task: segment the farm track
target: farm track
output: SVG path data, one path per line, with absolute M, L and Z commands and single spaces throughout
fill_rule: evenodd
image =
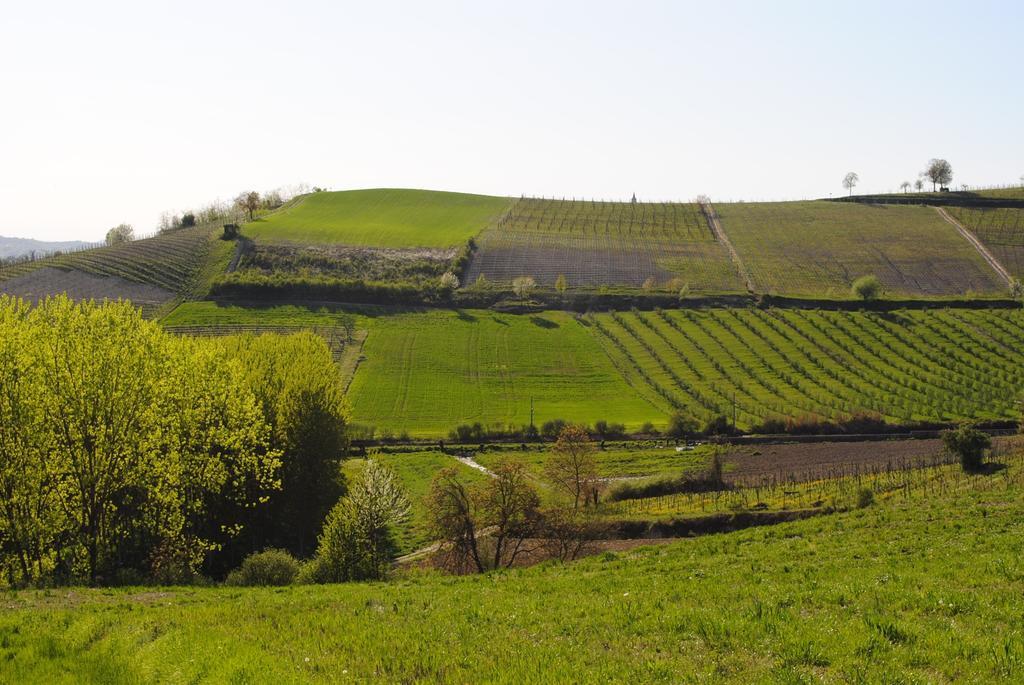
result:
M 714 208 L 710 201 L 699 203 L 710 228 L 716 238 L 727 250 L 748 292 L 755 293 L 756 289 L 749 273 L 734 246 L 728 237 Z
M 955 227 L 960 233 L 981 255 L 1010 287 L 1013 283 L 1013 278 L 1010 274 L 980 240 L 976 237 L 957 220 L 943 207 L 935 207 L 935 209 L 943 219 Z

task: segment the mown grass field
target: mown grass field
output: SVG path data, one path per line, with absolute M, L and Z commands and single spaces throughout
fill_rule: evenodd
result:
M 524 198 L 514 201 L 510 211 L 480 235 L 478 251 L 471 263 L 466 280 L 470 285 L 482 274 L 488 281 L 507 284 L 520 275 L 533 276 L 540 285 L 552 287 L 559 275 L 565 275 L 569 288 L 593 288 L 603 286 L 626 286 L 638 288 L 651 278 L 655 288 L 678 292 L 683 285 L 694 291 L 738 292 L 743 286 L 725 248 L 715 239 L 697 203 L 640 203 Z
M 1020 387 L 1024 387 L 1024 312 L 1017 310 L 910 310 L 885 313 L 774 309 L 717 309 L 597 314 L 593 329 L 616 364 L 637 391 L 669 411 L 673 406 L 701 418 L 723 413 L 731 418 L 735 401 L 737 424 L 744 429 L 770 418 L 813 416 L 828 418 L 869 410 L 895 422 L 1014 418 L 1019 414 Z
M 590 423 L 600 419 L 612 420 L 636 427 L 659 414 L 658 410 L 633 392 L 617 372 L 587 327 L 566 313 L 554 312 L 523 316 L 476 310 L 438 310 L 374 318 L 369 325 L 369 335 L 362 351 L 365 358 L 349 389 L 355 422 L 419 435 L 444 436 L 458 424 L 478 422 L 496 428 L 529 424 L 531 398 L 534 403 L 536 425 L 557 417 Z
M 365 190 L 314 193 L 300 198 L 288 207 L 245 225 L 243 231 L 245 235 L 258 241 L 396 248 L 442 248 L 459 246 L 477 234 L 506 209 L 511 201 L 507 198 L 426 190 L 375 189 Z
M 867 508 L 795 522 L 591 557 L 578 562 L 460 578 L 416 573 L 394 582 L 273 589 L 223 588 L 35 591 L 3 594 L 0 616 L 0 661 L 5 681 L 128 683 L 161 681 L 282 682 L 383 680 L 393 682 L 880 682 L 1019 682 L 1024 676 L 1024 565 L 1018 552 L 1024 528 L 1024 495 L 1019 464 L 1011 463 L 1009 474 L 977 477 L 949 487 L 882 499 Z
M 968 293 L 1006 295 L 1006 286 L 971 245 L 932 208 L 919 206 L 873 205 L 818 201 L 802 202 L 715 204 L 725 231 L 737 251 L 759 292 L 806 297 L 851 298 L 850 286 L 859 277 L 873 273 L 882 282 L 887 296 L 906 297 L 935 296 L 963 296 Z
M 972 232 L 1013 276 L 1019 279 L 1024 277 L 1024 210 L 1007 208 L 979 209 L 956 207 L 950 207 L 946 210 L 964 227 Z

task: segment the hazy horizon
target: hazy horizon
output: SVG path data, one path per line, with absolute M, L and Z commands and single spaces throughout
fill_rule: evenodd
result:
M 1018 183 L 1024 171 L 1024 145 L 1018 129 L 1024 98 L 1016 84 L 1024 50 L 1017 35 L 1024 13 L 1018 4 L 993 2 L 950 7 L 864 3 L 849 7 L 792 2 L 774 6 L 737 2 L 714 4 L 643 2 L 628 8 L 613 3 L 518 3 L 513 7 L 471 3 L 346 5 L 335 3 L 179 3 L 162 5 L 104 2 L 88 6 L 59 2 L 41 8 L 24 4 L 9 8 L 0 32 L 0 55 L 11 68 L 0 75 L 6 106 L 0 110 L 2 236 L 46 240 L 99 240 L 110 226 L 127 221 L 140 233 L 153 232 L 162 211 L 181 211 L 252 188 L 259 191 L 302 183 L 333 189 L 405 187 L 513 196 L 536 195 L 614 199 L 687 200 L 704 193 L 719 201 L 811 198 L 842 194 L 841 178 L 850 170 L 860 175 L 859 192 L 889 191 L 916 177 L 931 156 L 952 162 L 955 187 Z

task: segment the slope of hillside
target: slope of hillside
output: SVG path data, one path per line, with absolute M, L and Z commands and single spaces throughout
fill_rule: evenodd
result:
M 506 198 L 458 193 L 421 190 L 387 189 L 315 193 L 301 197 L 288 207 L 246 225 L 243 233 L 259 242 L 280 242 L 398 248 L 440 248 L 458 246 L 477 234 L 508 207 L 510 200 Z
M 1017 279 L 1024 278 L 1024 210 L 1012 208 L 980 209 L 949 207 L 946 211 L 977 237 L 1003 266 Z
M 918 206 L 872 205 L 818 201 L 814 202 L 745 203 L 715 205 L 725 229 L 760 292 L 801 296 L 850 297 L 850 285 L 859 277 L 870 274 L 877 276 L 890 296 L 962 296 L 967 293 L 1004 295 L 1007 287 L 973 247 L 931 208 Z
M 0 656 L 9 682 L 154 682 L 159 681 L 272 682 L 352 681 L 425 682 L 1020 682 L 1024 675 L 1020 543 L 1024 530 L 1024 493 L 1019 462 L 998 473 L 956 481 L 952 479 L 851 512 L 592 557 L 578 562 L 459 578 L 420 573 L 396 582 L 278 588 L 188 588 L 20 592 L 6 594 L 0 618 Z
M 1017 418 L 1020 387 L 1024 385 L 1024 314 L 1019 310 L 932 310 L 879 313 L 769 309 L 604 313 L 593 316 L 594 329 L 609 353 L 637 389 L 647 388 L 668 409 L 673 406 L 700 418 L 735 414 L 739 427 L 749 428 L 771 418 L 836 417 L 863 411 L 874 412 L 894 422 Z
M 739 292 L 744 288 L 724 246 L 717 241 L 698 205 L 690 203 L 632 203 L 579 200 L 550 200 L 526 198 L 515 201 L 510 211 L 480 235 L 478 250 L 471 262 L 466 281 L 472 284 L 481 274 L 490 282 L 507 284 L 518 276 L 533 276 L 539 284 L 552 287 L 559 275 L 565 276 L 568 288 L 595 288 L 603 285 L 639 288 L 647 283 L 649 287 L 677 292 L 684 287 L 696 292 Z
M 209 228 L 190 228 L 114 246 L 103 247 L 7 267 L 0 267 L 0 291 L 18 295 L 30 290 L 36 297 L 72 291 L 77 299 L 104 299 L 131 298 L 136 289 L 125 290 L 121 284 L 126 281 L 148 287 L 146 303 L 205 294 L 214 275 L 225 267 L 233 244 L 217 239 L 217 232 Z

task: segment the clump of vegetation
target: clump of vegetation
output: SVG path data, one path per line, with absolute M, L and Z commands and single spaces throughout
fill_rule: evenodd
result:
M 395 473 L 387 467 L 374 460 L 370 460 L 348 494 L 334 507 L 327 518 L 315 557 L 303 571 L 303 581 L 323 583 L 384 578 L 396 550 L 394 528 L 407 519 L 411 510 L 411 504 Z
M 857 508 L 865 508 L 873 504 L 875 500 L 874 495 L 874 491 L 869 487 L 861 487 L 857 493 L 857 500 L 856 504 Z
M 991 448 L 991 439 L 989 435 L 970 424 L 963 424 L 954 430 L 947 430 L 942 433 L 942 440 L 947 450 L 958 458 L 964 471 L 971 472 L 978 472 L 983 469 L 985 453 Z
M 225 581 L 226 585 L 239 586 L 283 586 L 292 584 L 298 575 L 300 567 L 299 562 L 286 551 L 277 549 L 269 549 L 262 552 L 255 553 L 245 558 L 240 567 L 228 575 Z
M 882 285 L 876 276 L 872 275 L 865 275 L 855 280 L 852 285 L 851 290 L 852 294 L 864 301 L 876 300 L 882 292 Z
M 669 418 L 668 426 L 665 432 L 666 437 L 677 439 L 688 439 L 696 436 L 699 431 L 699 425 L 696 419 L 681 412 L 675 412 Z
M 608 491 L 607 501 L 618 501 L 656 497 L 672 494 L 721 491 L 730 489 L 730 485 L 724 479 L 724 466 L 720 452 L 717 448 L 711 455 L 706 469 L 700 474 L 684 474 L 677 476 L 636 481 L 624 481 Z

